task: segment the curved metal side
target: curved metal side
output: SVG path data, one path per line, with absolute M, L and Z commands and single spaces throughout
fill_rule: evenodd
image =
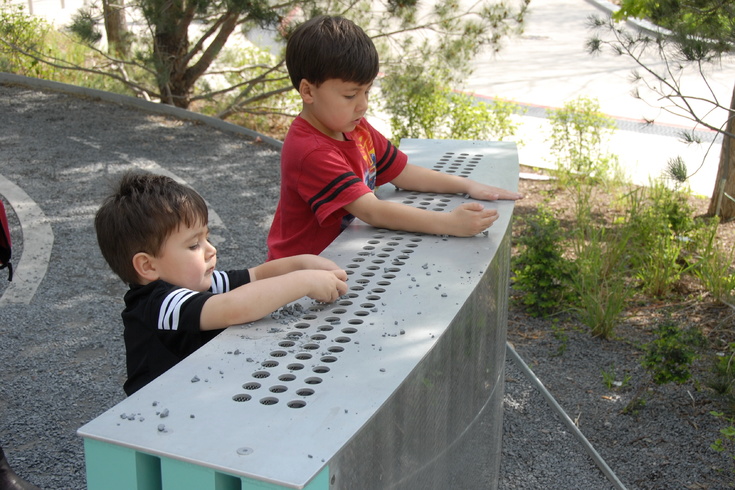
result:
M 501 451 L 503 389 L 512 202 L 485 203 L 499 210 L 500 219 L 485 233 L 467 239 L 376 229 L 357 220 L 322 253 L 348 271 L 349 292 L 334 304 L 326 305 L 303 299 L 256 323 L 231 327 L 143 389 L 78 430 L 85 441 L 89 489 L 172 488 L 207 490 L 245 488 L 368 489 L 497 488 Z M 511 189 L 517 188 L 518 168 L 515 144 L 437 140 L 404 140 L 401 145 L 413 163 Z M 407 192 L 385 185 L 378 197 L 422 208 L 447 212 L 469 199 L 463 196 Z

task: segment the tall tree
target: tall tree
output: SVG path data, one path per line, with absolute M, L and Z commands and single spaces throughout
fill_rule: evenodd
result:
M 125 5 L 124 0 L 102 0 L 105 31 L 107 35 L 108 49 L 110 53 L 120 57 L 124 57 L 129 55 L 129 38 L 125 13 Z
M 735 219 L 735 98 L 735 86 L 729 102 L 722 102 L 712 91 L 709 96 L 687 93 L 680 83 L 681 74 L 686 70 L 695 70 L 707 84 L 708 69 L 733 59 L 726 57 L 735 51 L 735 3 L 730 0 L 623 0 L 620 9 L 610 19 L 592 18 L 591 23 L 598 35 L 588 41 L 589 52 L 595 53 L 607 46 L 617 54 L 630 57 L 642 70 L 634 74 L 634 80 L 649 89 L 659 101 L 668 102 L 662 108 L 721 134 L 723 139 L 718 173 L 707 214 L 726 220 Z M 630 18 L 641 18 L 649 20 L 662 28 L 654 34 L 628 29 L 620 22 Z M 714 111 L 722 111 L 725 115 L 720 125 L 708 123 L 706 117 Z M 697 141 L 691 132 L 683 136 L 690 141 Z M 653 61 L 647 55 L 654 53 Z M 664 68 L 657 68 L 661 61 Z M 644 97 L 637 91 L 637 96 Z

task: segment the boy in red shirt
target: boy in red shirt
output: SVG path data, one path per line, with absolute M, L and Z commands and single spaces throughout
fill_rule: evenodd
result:
M 481 203 L 464 203 L 448 213 L 418 209 L 404 204 L 379 200 L 373 192 L 376 187 L 390 182 L 399 188 L 411 191 L 466 194 L 478 200 L 519 199 L 521 194 L 410 164 L 407 157 L 369 124 L 364 117 L 368 104 L 368 95 L 379 68 L 378 54 L 371 39 L 353 22 L 340 17 L 318 16 L 304 23 L 293 32 L 287 44 L 286 63 L 293 86 L 298 90 L 303 102 L 302 111 L 292 124 L 284 142 L 281 158 L 281 194 L 268 239 L 268 259 L 274 259 L 303 253 L 320 254 L 356 217 L 376 227 L 442 235 L 473 236 L 485 230 L 498 218 L 497 211 L 485 208 Z

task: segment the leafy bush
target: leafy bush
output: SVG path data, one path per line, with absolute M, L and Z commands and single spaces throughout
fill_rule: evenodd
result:
M 548 117 L 552 127 L 551 142 L 551 149 L 560 178 L 564 178 L 564 182 L 572 184 L 581 179 L 591 178 L 595 180 L 605 179 L 611 166 L 616 159 L 614 155 L 608 153 L 604 147 L 605 137 L 613 133 L 616 127 L 614 120 L 600 112 L 599 104 L 596 100 L 582 96 L 565 104 L 562 108 L 548 111 Z
M 406 67 L 401 71 L 394 72 L 380 81 L 383 108 L 389 113 L 392 138 L 396 143 L 405 138 L 452 139 L 487 140 L 491 139 L 501 141 L 514 135 L 517 129 L 517 125 L 512 116 L 523 111 L 518 105 L 503 100 L 499 100 L 489 103 L 478 101 L 473 96 L 453 91 L 446 83 L 447 76 L 440 70 L 421 69 Z
M 628 249 L 628 237 L 623 230 L 611 230 L 591 227 L 577 232 L 574 241 L 575 250 L 574 271 L 571 278 L 571 286 L 574 293 L 573 308 L 582 323 L 589 327 L 593 336 L 609 339 L 613 336 L 614 329 L 625 309 L 626 303 L 632 292 L 627 283 L 628 270 L 625 253 Z
M 523 292 L 522 303 L 526 306 L 528 313 L 534 316 L 546 316 L 561 310 L 567 304 L 570 275 L 570 265 L 563 255 L 562 245 L 564 237 L 560 224 L 547 207 L 539 206 L 537 213 L 523 220 L 524 230 L 517 241 L 521 251 L 519 255 L 513 258 L 512 269 L 514 273 L 513 284 L 516 289 Z

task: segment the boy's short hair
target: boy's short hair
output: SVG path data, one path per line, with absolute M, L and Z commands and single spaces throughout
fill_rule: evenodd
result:
M 113 193 L 106 198 L 95 217 L 95 228 L 100 249 L 110 268 L 127 284 L 139 284 L 139 278 L 134 268 L 132 259 L 137 253 L 144 252 L 157 257 L 160 252 L 166 239 L 183 224 L 190 227 L 208 223 L 208 212 L 206 202 L 196 191 L 165 176 L 143 173 L 130 172 L 123 175 Z
M 379 57 L 375 46 L 370 38 L 361 28 L 351 21 L 341 17 L 334 17 L 322 15 L 313 18 L 298 26 L 288 39 L 286 51 L 286 64 L 293 86 L 298 90 L 302 78 L 318 86 L 330 79 L 338 79 L 363 85 L 372 83 L 379 71 Z

